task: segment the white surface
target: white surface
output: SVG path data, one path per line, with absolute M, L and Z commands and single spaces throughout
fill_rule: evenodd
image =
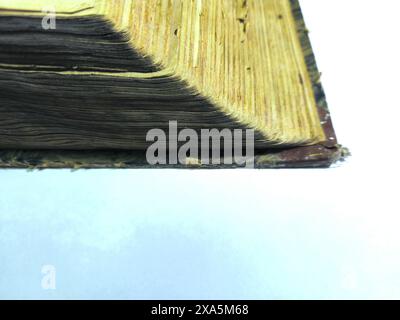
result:
M 348 162 L 330 170 L 232 171 L 81 171 L 73 173 L 66 171 L 27 172 L 23 171 L 0 171 L 0 297 L 7 298 L 317 298 L 400 298 L 400 225 L 398 197 L 399 168 L 396 162 L 398 158 L 399 88 L 399 57 L 400 3 L 396 0 L 371 1 L 365 0 L 302 0 L 302 7 L 316 54 L 333 119 L 340 142 L 351 149 L 353 156 Z M 57 269 L 57 290 L 41 289 L 41 267 L 50 264 Z

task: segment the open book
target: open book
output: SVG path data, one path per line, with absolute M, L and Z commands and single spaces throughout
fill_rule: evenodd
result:
M 254 131 L 254 159 L 256 167 L 306 167 L 328 166 L 342 156 L 343 150 L 337 143 L 304 24 L 297 1 L 281 0 L 0 0 L 0 166 L 7 167 L 81 167 L 127 167 L 146 166 L 146 150 L 151 144 L 147 134 L 155 129 L 169 131 L 172 123 L 177 126 L 176 132 L 187 129 L 200 133 L 204 129 Z M 248 141 L 242 135 L 243 147 Z M 177 139 L 177 148 L 184 141 Z

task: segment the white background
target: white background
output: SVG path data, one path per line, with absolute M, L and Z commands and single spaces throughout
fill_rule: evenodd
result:
M 339 141 L 351 149 L 353 155 L 348 161 L 329 170 L 146 171 L 142 170 L 116 171 L 48 171 L 42 172 L 0 171 L 0 298 L 7 298 L 237 298 L 277 299 L 382 298 L 400 298 L 400 249 L 399 164 L 399 60 L 400 2 L 396 0 L 301 0 L 304 14 L 318 62 Z M 54 265 L 57 271 L 57 290 L 41 289 L 42 265 Z

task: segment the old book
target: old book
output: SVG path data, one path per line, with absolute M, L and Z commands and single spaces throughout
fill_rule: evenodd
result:
M 83 167 L 87 168 L 110 167 L 143 167 L 150 166 L 145 156 L 150 144 L 147 138 L 148 132 L 155 128 L 169 132 L 171 121 L 177 124 L 177 130 L 190 129 L 200 133 L 203 129 L 232 130 L 254 130 L 255 167 L 313 167 L 328 166 L 343 156 L 343 150 L 336 140 L 314 59 L 298 3 L 293 0 L 71 0 L 0 0 L 0 167 Z M 178 163 L 177 167 L 194 166 L 213 167 L 212 163 L 195 162 L 188 156 L 187 164 Z M 224 163 L 219 163 L 216 167 L 225 167 Z

